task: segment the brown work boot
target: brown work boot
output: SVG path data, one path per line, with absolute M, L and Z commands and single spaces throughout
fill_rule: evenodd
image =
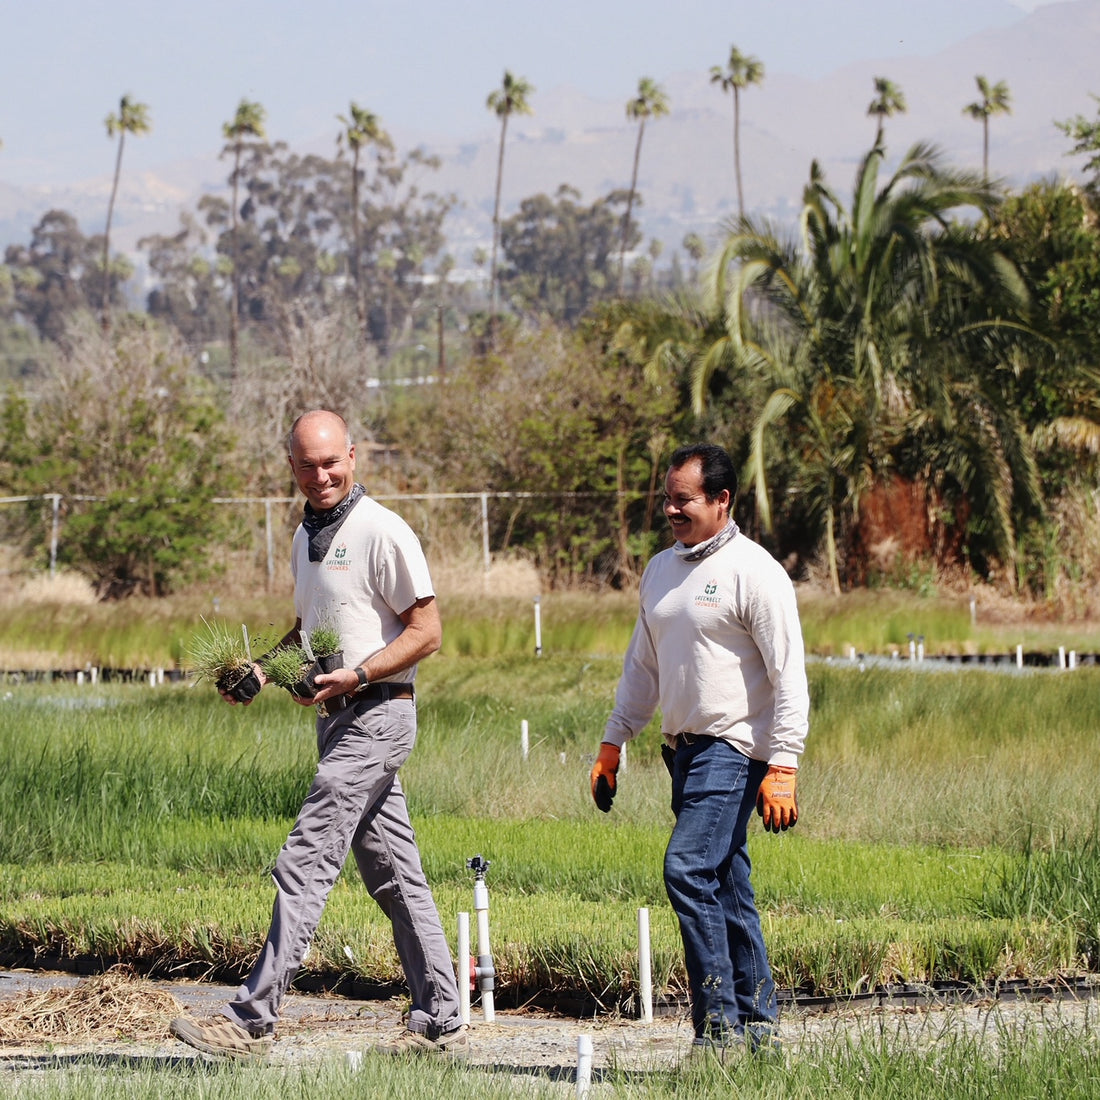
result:
M 270 1049 L 273 1041 L 271 1035 L 255 1035 L 222 1014 L 202 1019 L 181 1015 L 170 1022 L 170 1032 L 180 1040 L 203 1053 L 240 1060 L 255 1060 L 263 1057 Z
M 372 1048 L 375 1052 L 392 1055 L 418 1055 L 422 1054 L 439 1055 L 449 1058 L 459 1059 L 468 1057 L 469 1053 L 468 1029 L 466 1025 L 462 1025 L 450 1031 L 443 1033 L 434 1039 L 425 1034 L 407 1029 L 403 1030 L 395 1039 L 378 1044 Z

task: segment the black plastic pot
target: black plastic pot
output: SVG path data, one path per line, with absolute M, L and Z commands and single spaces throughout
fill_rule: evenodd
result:
M 311 697 L 318 691 L 315 680 L 318 675 L 331 672 L 343 667 L 343 654 L 341 650 L 316 659 L 313 664 L 305 674 L 300 685 L 308 689 L 299 693 L 304 697 Z M 296 690 L 295 694 L 299 694 Z
M 262 688 L 254 666 L 245 671 L 239 669 L 220 678 L 215 685 L 220 693 L 229 695 L 239 702 L 248 702 L 256 696 Z

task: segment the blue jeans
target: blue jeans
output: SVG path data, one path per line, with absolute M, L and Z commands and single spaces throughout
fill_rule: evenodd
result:
M 777 1017 L 776 995 L 750 879 L 751 866 L 747 846 L 747 828 L 767 765 L 748 758 L 724 741 L 703 736 L 688 746 L 681 742 L 673 762 L 672 808 L 677 820 L 665 855 L 664 880 L 671 904 L 678 917 L 684 948 L 696 1038 L 723 1042 L 743 1035 L 752 1045 L 773 1031 Z

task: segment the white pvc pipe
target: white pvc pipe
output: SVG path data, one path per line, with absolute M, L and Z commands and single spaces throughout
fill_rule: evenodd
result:
M 534 603 L 535 650 L 537 656 L 541 656 L 542 651 L 541 628 L 541 615 L 540 598 L 535 596 Z
M 593 1056 L 593 1041 L 590 1035 L 580 1034 L 577 1041 L 576 1096 L 579 1100 L 586 1100 L 590 1093 Z
M 478 890 L 475 886 L 475 906 L 477 910 L 478 940 L 478 958 L 490 958 L 487 890 L 483 887 L 485 895 L 485 904 L 483 908 L 477 906 L 477 898 Z M 481 1001 L 484 1019 L 486 1023 L 493 1023 L 495 1019 L 494 994 L 492 990 L 481 990 Z
M 1058 653 L 1059 669 L 1064 670 L 1066 669 L 1066 651 L 1064 646 L 1059 646 Z
M 470 987 L 470 925 L 468 912 L 459 912 L 458 917 L 457 975 L 458 981 L 460 1016 L 463 1023 L 468 1025 L 470 1021 L 471 992 Z
M 528 721 L 525 719 L 521 721 L 521 751 L 523 760 L 527 761 L 529 752 L 529 728 Z
M 653 997 L 650 942 L 649 913 L 648 908 L 638 908 L 639 961 L 639 997 L 642 1022 L 649 1024 L 653 1022 Z
M 1072 670 L 1076 668 L 1076 651 L 1070 650 L 1068 655 L 1069 665 L 1069 669 Z
M 1022 669 L 1024 667 L 1023 656 L 1023 645 L 1017 645 L 1016 650 L 1016 661 L 1017 667 Z

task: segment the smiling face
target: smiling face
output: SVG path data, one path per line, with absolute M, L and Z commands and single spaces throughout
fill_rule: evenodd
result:
M 354 486 L 355 460 L 355 447 L 348 442 L 346 426 L 341 418 L 329 412 L 307 413 L 299 420 L 292 435 L 288 459 L 298 487 L 316 511 L 327 511 L 343 501 Z
M 730 490 L 722 489 L 713 501 L 708 501 L 704 492 L 701 460 L 692 458 L 679 467 L 670 468 L 665 478 L 664 513 L 677 540 L 687 547 L 692 547 L 708 540 L 721 531 L 727 525 L 730 502 Z

